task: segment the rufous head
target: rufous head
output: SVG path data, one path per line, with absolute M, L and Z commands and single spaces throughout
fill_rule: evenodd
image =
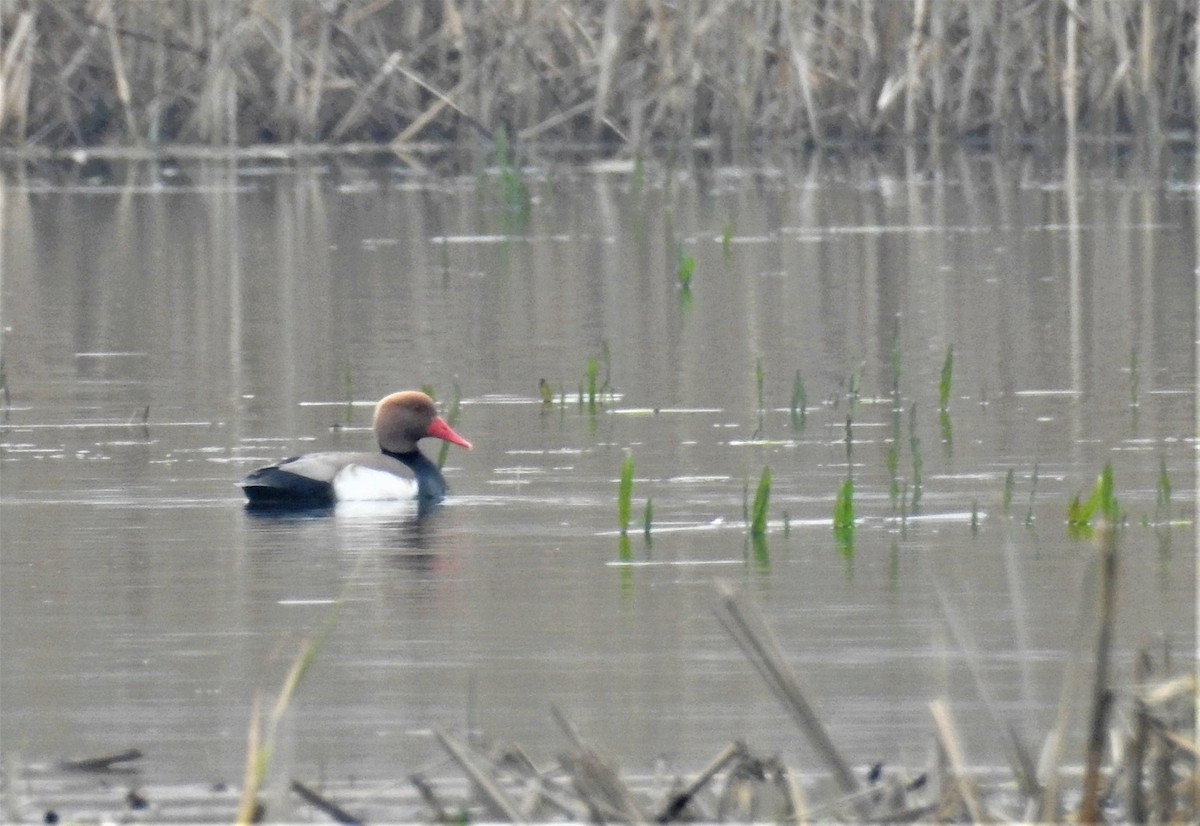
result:
M 388 395 L 378 402 L 374 411 L 373 427 L 379 444 L 382 450 L 395 453 L 408 453 L 416 450 L 418 440 L 427 436 L 441 439 L 471 449 L 471 443 L 457 434 L 438 414 L 433 400 L 425 393 L 418 391 L 402 391 Z

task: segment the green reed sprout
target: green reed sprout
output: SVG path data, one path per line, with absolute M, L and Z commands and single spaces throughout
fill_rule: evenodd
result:
M 804 383 L 800 371 L 796 370 L 792 391 L 790 410 L 791 421 L 793 430 L 803 430 L 806 424 L 807 408 L 807 397 Z
M 1067 505 L 1067 522 L 1069 527 L 1074 528 L 1090 527 L 1094 518 L 1100 515 L 1109 526 L 1117 526 L 1120 518 L 1118 503 L 1113 492 L 1114 487 L 1111 463 L 1106 463 L 1088 498 L 1082 501 L 1077 493 Z
M 634 462 L 631 452 L 627 451 L 621 466 L 618 488 L 617 508 L 618 512 L 618 524 L 621 534 L 627 534 L 630 518 L 632 488 L 633 484 Z
M 853 481 L 848 476 L 840 485 L 836 495 L 833 516 L 833 527 L 835 531 L 853 531 L 855 522 L 853 499 Z
M 772 474 L 769 466 L 764 466 L 757 487 L 751 511 L 750 532 L 751 536 L 762 536 L 766 534 L 767 520 L 767 512 L 769 503 Z
M 953 345 L 949 345 L 946 354 L 941 370 L 938 387 L 939 403 L 939 410 L 944 412 L 947 411 L 951 392 L 951 384 L 953 368 Z
M 677 282 L 680 290 L 685 291 L 690 291 L 690 287 L 696 264 L 695 257 L 685 254 L 681 249 L 677 258 L 676 270 Z
M 1156 521 L 1169 520 L 1172 488 L 1165 461 L 1165 457 L 1160 456 L 1159 472 L 1156 481 Z

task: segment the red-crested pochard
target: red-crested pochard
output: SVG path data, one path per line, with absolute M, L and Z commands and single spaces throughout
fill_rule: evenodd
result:
M 373 429 L 380 448 L 380 453 L 321 452 L 292 457 L 253 471 L 239 483 L 251 505 L 282 507 L 327 507 L 338 501 L 412 499 L 435 501 L 444 497 L 446 486 L 439 468 L 418 449 L 417 441 L 424 437 L 435 437 L 471 449 L 471 443 L 457 434 L 438 414 L 432 398 L 420 391 L 402 391 L 386 396 L 375 406 Z

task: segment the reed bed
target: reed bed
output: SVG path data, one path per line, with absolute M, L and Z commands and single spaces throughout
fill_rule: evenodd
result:
M 240 145 L 444 145 L 483 138 L 491 144 L 502 127 L 517 141 L 608 143 L 638 149 L 652 142 L 715 140 L 726 146 L 775 140 L 801 145 L 901 137 L 999 142 L 1045 139 L 1081 133 L 1104 137 L 1195 135 L 1200 106 L 1200 15 L 1189 1 L 1023 0 L 1016 2 L 879 2 L 875 0 L 701 0 L 678 4 L 660 0 L 451 0 L 431 4 L 357 0 L 338 3 L 220 0 L 93 1 L 0 0 L 0 139 L 6 147 L 51 149 L 96 146 L 149 149 L 174 144 Z

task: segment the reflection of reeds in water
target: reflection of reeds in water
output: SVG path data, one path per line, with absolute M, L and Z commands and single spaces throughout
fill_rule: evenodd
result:
M 283 0 L 244 3 L 168 0 L 152 3 L 30 1 L 5 5 L 3 138 L 49 145 L 296 142 L 317 143 L 477 139 L 507 120 L 513 140 L 615 140 L 638 148 L 654 140 L 715 136 L 730 143 L 781 136 L 793 142 L 899 134 L 995 141 L 1079 129 L 1110 135 L 1139 130 L 1155 136 L 1196 121 L 1194 9 L 1187 3 L 880 3 L 856 0 L 830 5 L 776 1 L 746 4 L 707 0 L 678 4 L 651 2 L 549 4 L 478 0 L 443 3 L 299 3 Z

